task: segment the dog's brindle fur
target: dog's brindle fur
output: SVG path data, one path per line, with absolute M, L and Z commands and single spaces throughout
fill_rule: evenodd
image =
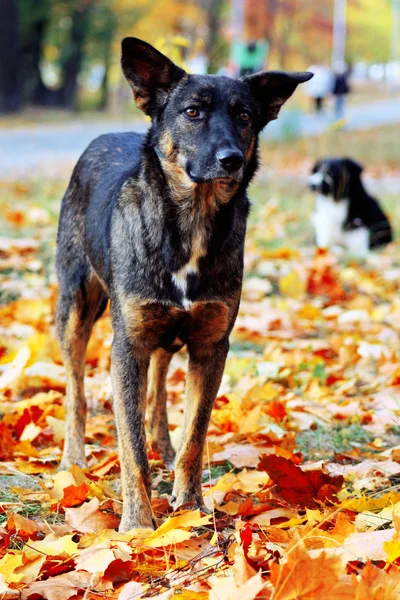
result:
M 85 351 L 94 322 L 100 317 L 109 300 L 114 334 L 111 371 L 122 478 L 123 512 L 120 530 L 155 526 L 151 506 L 151 480 L 146 452 L 144 423 L 147 389 L 150 426 L 154 444 L 168 465 L 173 466 L 174 454 L 168 431 L 165 384 L 168 366 L 174 352 L 187 345 L 189 359 L 182 441 L 175 464 L 174 507 L 190 503 L 202 507 L 201 478 L 203 449 L 210 415 L 222 376 L 229 345 L 229 335 L 237 315 L 242 283 L 244 241 L 249 204 L 245 191 L 257 167 L 257 136 L 268 121 L 277 117 L 280 108 L 298 85 L 312 76 L 307 73 L 266 72 L 235 81 L 225 77 L 188 75 L 147 43 L 128 37 L 122 44 L 122 68 L 132 88 L 136 105 L 153 119 L 147 136 L 131 133 L 104 135 L 93 142 L 78 161 L 62 204 L 58 236 L 57 268 L 60 288 L 57 309 L 57 328 L 67 375 L 66 432 L 62 468 L 85 464 L 84 446 L 86 407 L 83 386 Z

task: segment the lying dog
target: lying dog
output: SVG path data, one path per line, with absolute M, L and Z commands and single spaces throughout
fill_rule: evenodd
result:
M 85 464 L 84 444 L 86 409 L 83 382 L 86 348 L 94 321 L 100 317 L 109 301 L 114 334 L 111 371 L 122 480 L 123 510 L 120 531 L 155 525 L 151 505 L 151 477 L 146 453 L 144 420 L 147 394 L 148 414 L 154 445 L 170 467 L 175 459 L 168 431 L 165 381 L 172 354 L 187 344 L 189 359 L 182 440 L 176 462 L 173 495 L 174 508 L 188 503 L 203 506 L 201 483 L 203 449 L 211 411 L 221 380 L 229 345 L 229 335 L 237 316 L 242 282 L 244 241 L 249 204 L 246 189 L 257 168 L 258 134 L 269 121 L 276 118 L 281 107 L 299 84 L 313 77 L 308 73 L 264 72 L 236 80 L 225 77 L 189 75 L 147 43 L 131 37 L 122 42 L 122 69 L 132 88 L 136 105 L 151 117 L 152 124 L 146 137 L 133 133 L 104 135 L 95 140 L 80 157 L 63 200 L 58 233 L 57 267 L 59 286 L 56 324 L 67 375 L 66 432 L 62 468 Z
M 392 232 L 390 223 L 376 200 L 366 192 L 361 179 L 362 167 L 353 160 L 346 158 L 326 158 L 316 162 L 309 180 L 310 187 L 317 194 L 315 211 L 313 217 L 313 223 L 317 246 L 325 248 L 330 248 L 336 245 L 344 246 L 350 254 L 360 257 L 367 256 L 369 249 L 385 245 L 392 241 Z

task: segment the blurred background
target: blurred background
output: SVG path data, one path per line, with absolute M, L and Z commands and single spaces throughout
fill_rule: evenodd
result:
M 315 158 L 328 155 L 347 155 L 365 165 L 364 179 L 369 191 L 377 195 L 399 231 L 397 204 L 400 194 L 400 0 L 213 0 L 0 0 L 0 234 L 12 239 L 33 236 L 40 239 L 45 258 L 43 264 L 52 266 L 55 241 L 55 230 L 61 198 L 76 160 L 91 140 L 102 133 L 129 130 L 145 131 L 150 124 L 134 106 L 130 89 L 122 75 L 119 63 L 121 38 L 131 35 L 147 40 L 191 72 L 227 74 L 232 77 L 262 69 L 312 70 L 316 75 L 309 85 L 301 86 L 283 109 L 278 120 L 266 126 L 261 142 L 262 164 L 250 194 L 254 205 L 250 235 L 264 248 L 287 246 L 313 248 L 313 236 L 310 219 L 315 200 L 305 184 Z

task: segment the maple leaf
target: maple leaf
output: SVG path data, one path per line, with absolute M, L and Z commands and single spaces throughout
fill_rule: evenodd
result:
M 274 587 L 274 591 L 272 595 L 272 600 L 309 600 L 343 598 L 353 599 L 353 585 L 342 583 L 339 579 L 342 567 L 340 556 L 328 556 L 323 552 L 316 558 L 311 558 L 302 544 L 298 541 L 287 554 L 287 561 L 282 564 L 271 563 L 271 582 Z
M 95 579 L 90 573 L 80 572 L 75 572 L 58 575 L 47 580 L 34 582 L 22 591 L 21 600 L 25 600 L 33 595 L 38 595 L 48 600 L 66 600 L 75 595 L 83 589 L 89 586 L 93 587 L 97 584 Z
M 354 600 L 392 600 L 400 596 L 400 574 L 396 571 L 391 571 L 387 573 L 378 569 L 372 565 L 371 561 L 368 561 L 363 570 L 361 579 L 357 581 L 354 575 L 353 580 L 355 590 Z
M 26 552 L 28 555 L 37 552 L 51 556 L 70 556 L 76 553 L 78 545 L 76 542 L 72 541 L 73 534 L 63 536 L 59 537 L 55 534 L 51 533 L 42 540 L 35 541 L 31 541 Z
M 65 508 L 65 520 L 74 529 L 83 533 L 94 533 L 99 530 L 117 528 L 119 523 L 119 518 L 112 514 L 106 513 L 99 510 L 100 502 L 96 497 L 78 508 Z
M 277 486 L 277 491 L 285 500 L 291 504 L 311 508 L 315 508 L 317 501 L 332 500 L 343 484 L 343 476 L 331 476 L 325 473 L 321 470 L 315 470 L 303 471 L 291 461 L 282 457 L 273 455 L 263 455 L 258 466 L 258 470 L 265 470 Z
M 12 553 L 7 553 L 0 561 L 0 572 L 4 577 L 6 583 L 14 583 L 18 582 L 22 579 L 23 575 L 21 574 L 16 574 L 15 571 L 17 568 L 23 565 L 23 557 L 21 553 L 16 554 Z
M 29 537 L 30 535 L 34 535 L 41 529 L 36 522 L 26 518 L 19 514 L 15 513 L 10 515 L 7 524 L 7 528 L 11 531 L 15 530 L 19 536 L 24 537 Z
M 76 563 L 76 568 L 79 570 L 84 570 L 90 573 L 96 573 L 103 574 L 111 563 L 115 560 L 114 552 L 109 548 L 103 547 L 99 545 L 95 545 L 90 548 L 85 549 L 80 555 Z
M 72 484 L 64 488 L 63 492 L 63 496 L 60 501 L 60 506 L 65 507 L 73 507 L 82 504 L 86 498 L 89 491 L 88 485 L 84 482 L 78 486 Z

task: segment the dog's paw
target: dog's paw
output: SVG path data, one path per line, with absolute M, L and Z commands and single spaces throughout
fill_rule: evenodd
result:
M 84 469 L 87 467 L 86 459 L 81 457 L 66 455 L 67 456 L 63 456 L 58 469 L 59 471 L 63 470 L 67 470 L 67 471 L 74 465 L 78 466 Z
M 177 496 L 172 495 L 171 504 L 174 510 L 193 510 L 198 509 L 202 512 L 209 515 L 212 511 L 206 506 L 202 497 L 200 494 L 195 494 L 191 495 L 187 494 L 181 494 Z

